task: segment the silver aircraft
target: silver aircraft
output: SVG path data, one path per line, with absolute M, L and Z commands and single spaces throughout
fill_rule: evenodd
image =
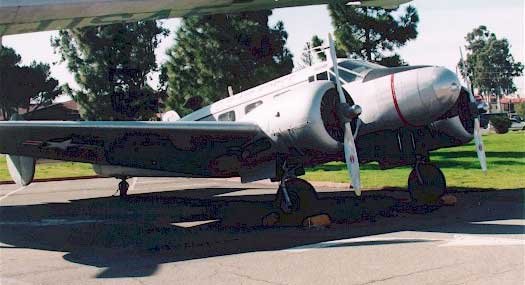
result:
M 0 153 L 7 154 L 8 168 L 13 179 L 17 184 L 26 185 L 32 182 L 35 170 L 35 160 L 41 158 L 92 163 L 97 174 L 122 179 L 119 185 L 120 195 L 126 197 L 128 188 L 127 178 L 146 176 L 240 178 L 243 183 L 265 179 L 280 181 L 276 199 L 284 212 L 293 212 L 317 198 L 315 190 L 309 183 L 296 177 L 304 174 L 304 168 L 337 160 L 346 161 L 353 189 L 358 196 L 362 192 L 358 165 L 377 161 L 382 169 L 411 165 L 413 169 L 408 178 L 409 189 L 414 199 L 424 202 L 433 202 L 446 190 L 445 178 L 440 170 L 429 161 L 429 151 L 465 144 L 474 138 L 482 169 L 486 170 L 485 154 L 479 131 L 479 115 L 485 108 L 476 104 L 470 91 L 462 87 L 456 75 L 446 68 L 431 66 L 412 66 L 388 68 L 360 60 L 336 59 L 333 41 L 329 36 L 329 46 L 324 48 L 329 60 L 298 71 L 214 103 L 179 119 L 176 113 L 165 122 L 86 122 L 18 121 L 0 122 Z M 406 1 L 384 1 L 361 2 L 401 3 Z M 149 1 L 107 1 L 112 3 Z M 78 2 L 103 2 L 95 0 Z
M 360 195 L 359 164 L 377 161 L 382 169 L 410 165 L 414 167 L 408 179 L 409 189 L 414 199 L 429 202 L 443 194 L 446 188 L 445 179 L 441 171 L 429 161 L 429 152 L 441 148 L 462 145 L 476 137 L 476 145 L 484 171 L 486 167 L 483 147 L 479 133 L 479 109 L 472 99 L 470 92 L 461 86 L 456 74 L 442 67 L 428 66 L 412 66 L 388 68 L 361 60 L 335 59 L 331 37 L 329 60 L 277 79 L 214 103 L 175 121 L 155 122 L 83 122 L 13 121 L 0 123 L 0 153 L 7 153 L 9 170 L 14 181 L 23 185 L 31 183 L 35 170 L 35 158 L 42 158 L 92 163 L 96 172 L 100 175 L 122 179 L 119 188 L 121 196 L 126 196 L 128 186 L 125 179 L 136 176 L 207 177 L 240 177 L 242 182 L 269 179 L 280 182 L 278 197 L 284 210 L 298 209 L 302 200 L 316 198 L 315 189 L 307 182 L 294 177 L 304 174 L 304 168 L 338 160 L 347 162 L 353 190 Z

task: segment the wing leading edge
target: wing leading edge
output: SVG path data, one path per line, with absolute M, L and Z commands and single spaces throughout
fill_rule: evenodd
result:
M 173 122 L 169 123 L 153 122 L 85 122 L 11 121 L 9 122 L 0 122 L 0 153 L 19 156 L 91 163 L 103 165 L 115 165 L 129 167 L 181 173 L 197 176 L 229 177 L 237 175 L 242 165 L 242 152 L 255 140 L 266 136 L 257 125 L 247 123 L 225 122 Z
M 327 4 L 330 0 L 282 0 L 278 1 L 270 0 L 176 0 L 169 1 L 164 0 L 1 0 L 0 5 L 0 36 L 7 35 L 50 30 L 78 28 L 88 26 L 95 26 L 125 22 L 134 22 L 144 20 L 153 20 L 196 15 L 240 12 L 245 11 L 269 9 L 284 7 Z M 348 1 L 340 2 L 354 2 L 359 5 L 366 6 L 379 6 L 387 8 L 392 8 L 412 0 L 374 0 Z

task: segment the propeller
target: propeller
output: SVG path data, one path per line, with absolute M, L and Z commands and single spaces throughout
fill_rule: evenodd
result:
M 463 73 L 467 82 L 470 100 L 471 104 L 476 105 L 475 109 L 478 113 L 474 119 L 474 138 L 476 149 L 477 155 L 480 162 L 481 168 L 484 174 L 487 175 L 487 169 L 486 156 L 480 128 L 480 117 L 478 108 L 473 94 L 473 90 L 471 88 L 471 84 L 470 79 L 465 71 Z M 463 59 L 463 53 L 460 47 L 460 52 L 463 71 L 465 67 L 465 63 Z
M 357 196 L 361 196 L 360 170 L 357 153 L 354 140 L 353 133 L 350 121 L 345 120 L 344 129 L 344 150 L 346 163 L 354 190 Z M 343 92 L 339 78 L 338 65 L 336 56 L 336 52 L 334 42 L 331 34 L 328 35 L 329 41 L 330 55 L 336 80 L 335 81 L 341 104 L 347 104 L 345 96 Z

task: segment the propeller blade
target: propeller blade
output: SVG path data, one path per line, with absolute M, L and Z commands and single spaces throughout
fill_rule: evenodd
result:
M 351 126 L 349 122 L 345 123 L 344 145 L 345 159 L 352 184 L 354 191 L 358 197 L 361 195 L 360 169 L 359 163 Z
M 481 134 L 480 125 L 480 118 L 479 113 L 474 119 L 474 138 L 476 149 L 477 155 L 480 162 L 481 168 L 484 174 L 487 175 L 487 167 L 485 150 Z M 468 76 L 465 78 L 469 87 L 469 98 L 472 103 L 476 103 L 474 95 L 471 89 L 471 82 Z M 462 66 L 463 71 L 465 68 L 465 62 L 463 56 L 462 50 L 460 47 L 460 54 Z M 464 71 L 463 74 L 467 74 Z
M 357 153 L 354 140 L 352 128 L 350 122 L 345 122 L 344 144 L 343 142 L 344 147 L 345 159 L 347 167 L 354 191 L 358 197 L 361 194 L 360 171 Z M 341 103 L 346 103 L 346 98 L 342 89 L 341 83 L 339 79 L 338 65 L 336 56 L 336 52 L 334 42 L 331 34 L 328 35 L 329 41 L 330 51 L 330 55 L 336 79 L 335 81 L 339 97 Z
M 487 174 L 487 167 L 486 156 L 483 142 L 480 129 L 480 120 L 478 116 L 474 121 L 474 137 L 477 154 L 481 167 L 482 170 L 485 175 Z

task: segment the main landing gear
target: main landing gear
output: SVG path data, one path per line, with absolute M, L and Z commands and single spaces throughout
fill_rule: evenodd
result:
M 289 178 L 280 184 L 276 197 L 276 203 L 279 209 L 285 214 L 306 213 L 312 210 L 315 206 L 318 199 L 317 193 L 312 185 L 303 179 L 295 178 Z
M 295 177 L 295 168 L 286 169 L 286 164 L 282 167 L 285 172 L 281 178 L 275 201 L 275 206 L 285 214 L 307 214 L 314 208 L 318 198 L 317 193 L 312 185 L 306 181 Z
M 412 199 L 416 204 L 423 205 L 432 205 L 437 203 L 446 190 L 446 181 L 443 172 L 435 165 L 425 162 L 417 162 L 409 176 L 408 181 L 408 187 Z

